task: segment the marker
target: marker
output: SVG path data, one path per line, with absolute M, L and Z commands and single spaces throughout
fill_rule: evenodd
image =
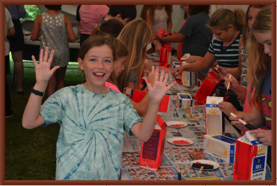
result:
M 179 168 L 178 170 L 178 180 L 182 180 L 181 177 L 181 173 Z

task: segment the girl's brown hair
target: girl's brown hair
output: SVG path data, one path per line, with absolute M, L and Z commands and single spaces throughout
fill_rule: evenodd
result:
M 105 45 L 106 45 L 110 48 L 111 48 L 113 56 L 113 61 L 115 58 L 115 49 L 113 45 L 113 43 L 111 37 L 95 35 L 96 36 L 92 36 L 85 40 L 82 44 L 79 51 L 78 58 L 81 58 L 79 59 L 84 60 L 84 58 L 87 53 L 91 48 L 98 47 Z M 86 82 L 86 79 L 84 75 L 83 83 Z
M 227 30 L 230 24 L 232 24 L 236 30 L 242 31 L 245 23 L 245 16 L 244 12 L 240 9 L 236 9 L 232 10 L 224 8 L 223 8 L 216 10 L 212 15 L 209 21 L 209 27 L 212 28 L 216 28 L 220 30 Z
M 152 21 L 154 18 L 154 12 L 157 6 L 158 5 L 144 5 L 141 13 L 141 18 L 144 20 L 146 20 L 146 13 L 149 8 L 150 10 L 150 17 Z M 166 13 L 167 13 L 168 17 L 171 17 L 172 11 L 172 5 L 164 5 Z
M 246 12 L 245 21 L 243 32 L 242 31 L 243 46 L 246 46 L 246 42 L 250 29 L 249 31 L 248 23 L 248 19 L 249 9 L 252 8 L 256 8 L 261 9 L 266 6 L 268 5 L 249 5 L 249 6 Z
M 99 35 L 106 36 L 108 35 L 115 38 L 117 37 L 123 28 L 124 26 L 119 20 L 115 19 L 110 19 L 106 21 L 99 27 L 96 26 L 92 31 L 91 34 L 91 36 L 95 35 Z
M 123 29 L 119 35 L 117 39 L 121 41 L 125 44 L 129 51 L 129 55 L 125 63 L 124 68 L 124 69 L 118 78 L 118 86 L 120 91 L 122 91 L 135 76 L 137 77 L 137 81 L 135 83 L 135 89 L 139 89 L 139 85 L 144 66 L 144 61 L 146 48 L 149 43 L 151 40 L 151 32 L 150 28 L 146 22 L 144 20 L 137 18 L 127 24 Z M 134 73 L 131 72 L 136 72 Z M 130 77 L 127 76 L 129 75 Z
M 254 33 L 266 33 L 271 32 L 271 6 L 265 6 L 258 14 L 258 15 L 247 40 L 246 46 L 248 54 L 248 59 L 249 63 L 248 67 L 247 80 L 250 87 L 250 90 L 248 96 L 249 103 L 252 103 L 251 100 L 251 94 L 255 88 L 253 99 L 253 104 L 256 108 L 262 111 L 262 93 L 263 83 L 266 75 L 271 68 L 271 59 L 268 55 L 264 53 L 264 49 L 262 44 L 258 43 L 254 36 Z
M 127 57 L 129 53 L 127 48 L 126 45 L 117 39 L 115 38 L 111 38 L 111 39 L 113 43 L 113 45 L 115 49 L 115 56 L 114 61 L 115 61 L 121 58 L 126 57 Z M 107 81 L 117 86 L 117 78 L 114 72 L 114 70 L 111 74 L 111 75 Z

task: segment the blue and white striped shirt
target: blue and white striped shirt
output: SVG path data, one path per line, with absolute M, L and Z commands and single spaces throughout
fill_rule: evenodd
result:
M 238 67 L 239 61 L 239 40 L 242 35 L 240 32 L 238 35 L 231 45 L 227 46 L 227 48 L 223 49 L 223 41 L 216 38 L 212 41 L 208 50 L 211 53 L 215 55 L 215 58 L 217 62 L 218 60 L 218 65 L 225 68 L 231 68 Z M 226 90 L 226 88 L 223 81 L 222 80 L 218 87 L 220 95 L 222 96 L 225 94 Z M 230 91 L 230 96 L 235 96 L 235 93 L 232 91 Z

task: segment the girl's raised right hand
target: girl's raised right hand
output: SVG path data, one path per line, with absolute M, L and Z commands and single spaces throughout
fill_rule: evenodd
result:
M 172 76 L 174 77 L 178 77 L 180 73 L 181 74 L 183 71 L 182 67 L 176 67 L 178 68 L 174 68 L 171 72 Z
M 56 66 L 51 69 L 50 69 L 54 54 L 54 50 L 51 51 L 49 59 L 48 58 L 48 54 L 49 48 L 47 47 L 45 48 L 44 57 L 43 54 L 43 49 L 41 49 L 40 53 L 39 62 L 38 64 L 34 56 L 32 54 L 32 59 L 34 63 L 35 67 L 36 78 L 36 82 L 39 82 L 48 83 L 49 80 L 55 71 L 59 68 L 61 67 L 57 66 Z

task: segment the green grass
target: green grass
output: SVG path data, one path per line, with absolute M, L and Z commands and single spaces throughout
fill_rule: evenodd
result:
M 15 92 L 16 88 L 16 80 L 14 81 L 12 90 L 10 90 L 12 106 L 14 117 L 5 119 L 5 180 L 55 180 L 55 171 L 56 163 L 55 165 L 56 144 L 59 128 L 59 124 L 52 124 L 46 127 L 39 127 L 35 129 L 28 130 L 23 128 L 21 123 L 23 112 L 27 103 L 30 93 L 30 89 L 35 85 L 35 72 L 32 61 L 24 61 L 24 67 L 32 67 L 30 68 L 24 68 L 24 73 L 23 88 L 26 94 L 22 95 L 19 95 Z M 69 63 L 65 78 L 65 82 L 66 86 L 80 84 L 83 78 L 82 73 L 77 67 L 77 63 Z M 13 68 L 13 63 L 11 60 L 10 67 L 11 71 L 7 78 L 9 85 L 11 85 L 11 80 Z M 73 68 L 75 69 L 68 69 Z

